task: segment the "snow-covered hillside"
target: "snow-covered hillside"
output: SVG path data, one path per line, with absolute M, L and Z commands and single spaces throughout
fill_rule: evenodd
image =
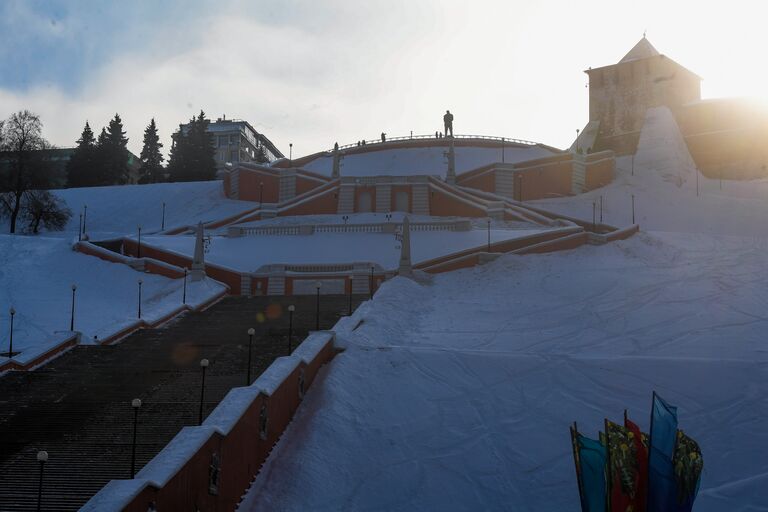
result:
M 126 265 L 111 263 L 73 251 L 69 239 L 0 235 L 0 260 L 4 263 L 0 268 L 0 353 L 9 349 L 9 310 L 12 306 L 16 311 L 14 322 L 14 352 L 42 348 L 61 339 L 53 335 L 58 331 L 68 331 L 70 326 L 72 284 L 76 284 L 75 330 L 83 333 L 83 341 L 87 343 L 97 335 L 101 340 L 136 321 L 138 312 L 138 280 L 142 278 L 142 318 L 152 322 L 182 305 L 182 280 L 138 272 Z M 222 285 L 208 280 L 196 283 L 188 281 L 187 302 L 192 305 L 204 301 L 225 290 Z
M 436 276 L 428 287 L 400 278 L 386 283 L 373 300 L 336 328 L 346 349 L 327 367 L 255 482 L 242 510 L 455 510 L 578 511 L 578 496 L 567 426 L 576 419 L 584 433 L 595 437 L 605 417 L 620 421 L 624 408 L 646 431 L 652 390 L 679 406 L 680 426 L 701 444 L 706 464 L 696 511 L 751 511 L 768 502 L 768 433 L 762 425 L 768 414 L 768 354 L 765 348 L 768 261 L 766 240 L 695 235 L 641 234 L 627 241 L 547 255 L 507 256 L 481 267 Z
M 255 208 L 255 203 L 229 199 L 225 197 L 221 180 L 204 182 L 172 183 L 67 189 L 53 191 L 57 196 L 64 200 L 74 213 L 63 235 L 71 238 L 73 232 L 76 237 L 79 221 L 79 215 L 83 210 L 83 205 L 87 205 L 86 229 L 92 240 L 135 233 L 139 224 L 145 232 L 159 231 L 162 224 L 163 203 L 166 203 L 165 218 L 165 228 L 193 225 L 200 221 L 206 222 L 220 219 Z M 50 234 L 59 237 L 59 232 Z
M 610 185 L 577 196 L 535 201 L 530 201 L 532 205 L 584 219 L 592 219 L 592 202 L 598 203 L 602 197 L 604 222 L 617 226 L 632 224 L 632 195 L 635 203 L 635 219 L 643 230 L 666 231 L 767 237 L 768 232 L 768 179 L 736 181 L 708 179 L 691 168 L 692 161 L 686 147 L 680 144 L 681 137 L 677 125 L 666 107 L 650 110 L 643 129 L 637 155 L 617 158 L 616 179 Z M 697 173 L 699 194 L 697 197 Z
M 447 147 L 436 147 L 384 149 L 349 155 L 342 158 L 340 172 L 341 176 L 368 176 L 383 175 L 404 176 L 418 174 L 424 174 L 445 176 L 447 168 Z M 510 163 L 551 156 L 556 153 L 542 146 L 516 147 L 505 147 L 503 158 L 501 148 L 474 147 L 465 147 L 457 146 L 455 150 L 456 173 L 462 173 L 492 163 L 504 161 Z M 307 170 L 328 176 L 332 174 L 333 160 L 332 156 L 322 156 L 303 166 Z

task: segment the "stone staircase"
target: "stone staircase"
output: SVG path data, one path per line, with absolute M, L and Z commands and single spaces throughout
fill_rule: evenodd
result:
M 354 185 L 350 185 L 342 184 L 339 189 L 338 205 L 337 212 L 339 214 L 348 214 L 354 212 L 354 195 L 355 189 Z
M 111 479 L 129 479 L 134 414 L 130 404 L 132 398 L 140 398 L 143 404 L 139 411 L 137 442 L 137 471 L 156 455 L 184 426 L 197 424 L 201 384 L 200 358 L 208 358 L 211 364 L 206 373 L 204 416 L 211 412 L 231 388 L 245 385 L 248 348 L 247 328 L 257 329 L 253 344 L 251 380 L 255 379 L 276 358 L 287 354 L 288 304 L 295 304 L 293 346 L 302 341 L 315 322 L 315 297 L 229 297 L 203 312 L 190 312 L 164 328 L 139 331 L 115 346 L 80 346 L 34 372 L 12 372 L 0 377 L 0 511 L 7 512 L 36 510 L 39 470 L 36 453 L 45 449 L 50 455 L 44 469 L 42 511 L 75 511 Z M 320 328 L 329 329 L 348 308 L 348 296 L 322 296 Z M 257 314 L 263 312 L 266 319 L 259 324 Z M 366 296 L 353 297 L 356 304 Z
M 413 193 L 412 204 L 412 213 L 418 215 L 430 215 L 429 198 L 429 186 L 426 184 L 414 184 L 412 188 Z

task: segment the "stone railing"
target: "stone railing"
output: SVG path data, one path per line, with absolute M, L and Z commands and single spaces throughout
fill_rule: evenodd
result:
M 271 235 L 275 236 L 292 235 L 311 235 L 317 233 L 394 233 L 401 223 L 397 222 L 386 222 L 384 223 L 346 224 L 285 225 L 271 226 L 230 226 L 227 230 L 227 237 Z M 469 220 L 451 221 L 413 222 L 409 226 L 412 231 L 468 231 L 472 228 Z

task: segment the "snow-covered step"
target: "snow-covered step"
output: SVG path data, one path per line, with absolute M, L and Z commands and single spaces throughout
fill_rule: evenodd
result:
M 379 213 L 389 213 L 391 210 L 391 185 L 387 184 L 378 184 L 376 187 L 376 200 L 375 211 Z
M 341 214 L 354 213 L 354 197 L 355 187 L 354 185 L 342 184 L 339 189 L 338 206 L 337 213 Z
M 268 286 L 267 293 L 270 295 L 285 295 L 285 278 L 281 276 L 277 276 L 273 277 L 268 277 Z
M 232 170 L 230 174 L 230 184 L 229 197 L 235 199 L 239 199 L 239 180 L 240 172 L 239 168 L 235 168 L 237 169 Z
M 296 176 L 294 172 L 289 174 L 284 174 L 280 176 L 279 185 L 279 202 L 282 203 L 291 199 L 296 196 Z
M 371 280 L 369 275 L 354 275 L 352 282 L 352 294 L 370 294 L 370 284 Z
M 585 192 L 586 188 L 586 163 L 584 155 L 574 154 L 573 161 L 573 168 L 571 184 L 571 192 L 575 195 Z
M 419 184 L 412 187 L 413 193 L 412 213 L 418 215 L 430 215 L 429 198 L 429 189 L 427 184 Z
M 512 198 L 514 197 L 514 171 L 503 169 L 497 169 L 495 173 L 495 193 L 502 196 Z

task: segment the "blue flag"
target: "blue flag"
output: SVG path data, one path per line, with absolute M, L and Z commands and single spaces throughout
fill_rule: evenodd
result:
M 677 408 L 670 405 L 654 393 L 651 420 L 649 459 L 649 474 L 647 507 L 649 511 L 660 512 L 671 512 L 677 510 L 677 492 L 673 461 L 676 443 L 678 421 L 677 416 Z
M 606 512 L 606 481 L 605 477 L 606 455 L 606 447 L 599 442 L 577 434 L 577 443 L 582 485 L 582 512 Z

